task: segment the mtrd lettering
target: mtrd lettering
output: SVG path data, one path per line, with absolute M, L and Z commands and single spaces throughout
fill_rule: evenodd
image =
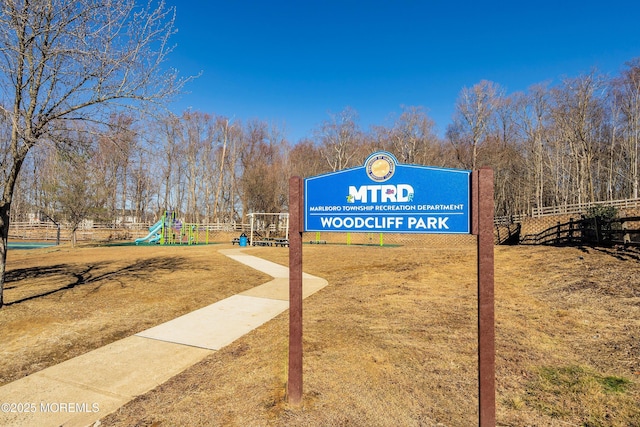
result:
M 358 201 L 362 203 L 375 203 L 379 202 L 384 203 L 404 203 L 413 201 L 414 191 L 412 186 L 408 184 L 400 184 L 398 185 L 371 185 L 361 186 L 357 189 L 356 186 L 349 186 L 349 195 L 347 199 L 349 203 L 354 203 Z

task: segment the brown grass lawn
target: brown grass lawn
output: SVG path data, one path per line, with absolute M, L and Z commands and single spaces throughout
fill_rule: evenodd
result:
M 474 239 L 395 247 L 323 245 L 304 245 L 304 271 L 328 279 L 329 286 L 304 301 L 304 399 L 302 407 L 290 407 L 285 401 L 288 319 L 287 312 L 101 420 L 103 426 L 176 426 L 180 425 L 279 426 L 469 426 L 477 423 L 476 290 Z M 496 247 L 496 284 L 497 416 L 499 426 L 640 426 L 640 254 L 609 249 L 526 247 Z M 0 339 L 3 344 L 0 380 L 2 384 L 267 281 L 267 277 L 217 253 L 226 244 L 202 247 L 127 247 L 61 248 L 10 252 L 6 299 L 9 304 L 0 311 Z M 251 248 L 249 253 L 287 265 L 287 248 Z

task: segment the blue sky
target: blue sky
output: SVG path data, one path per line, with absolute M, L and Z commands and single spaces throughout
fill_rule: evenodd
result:
M 617 75 L 627 61 L 640 56 L 640 0 L 581 1 L 546 0 L 476 1 L 435 0 L 355 1 L 348 0 L 268 1 L 244 0 L 210 1 L 168 0 L 168 5 L 176 7 L 178 32 L 173 39 L 176 46 L 169 65 L 178 69 L 183 76 L 202 73 L 201 77 L 189 84 L 184 95 L 171 106 L 177 114 L 188 108 L 243 120 L 258 119 L 284 128 L 291 143 L 310 136 L 330 115 L 350 107 L 358 112 L 360 128 L 366 130 L 372 125 L 391 125 L 404 105 L 423 106 L 442 135 L 450 122 L 460 90 L 484 79 L 500 84 L 509 93 L 524 91 L 533 84 L 549 81 L 553 84 L 565 77 L 576 77 L 595 68 L 608 75 Z

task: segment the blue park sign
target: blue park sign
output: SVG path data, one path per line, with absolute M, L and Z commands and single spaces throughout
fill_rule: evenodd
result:
M 305 231 L 417 233 L 443 233 L 470 234 L 470 171 L 466 170 L 436 168 L 417 165 L 399 164 L 394 156 L 387 152 L 377 152 L 370 155 L 363 166 L 304 179 L 304 217 Z

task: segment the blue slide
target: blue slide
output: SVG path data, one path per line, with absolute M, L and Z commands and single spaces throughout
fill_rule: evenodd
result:
M 148 243 L 157 243 L 160 238 L 160 232 L 163 226 L 164 222 L 164 217 L 159 220 L 159 221 L 149 228 L 149 234 L 146 236 L 135 240 L 136 245 L 143 242 L 148 241 Z

